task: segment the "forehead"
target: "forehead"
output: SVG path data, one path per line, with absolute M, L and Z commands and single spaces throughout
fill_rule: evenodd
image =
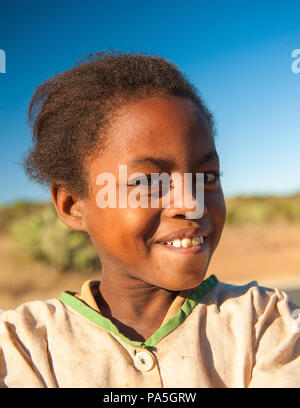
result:
M 115 162 L 121 159 L 124 164 L 145 155 L 155 157 L 163 157 L 179 164 L 191 162 L 194 156 L 197 160 L 201 156 L 214 149 L 214 140 L 210 128 L 204 115 L 196 105 L 189 99 L 177 97 L 149 97 L 130 104 L 118 112 L 113 121 L 109 130 L 108 139 L 109 143 L 103 153 L 102 160 L 113 156 Z

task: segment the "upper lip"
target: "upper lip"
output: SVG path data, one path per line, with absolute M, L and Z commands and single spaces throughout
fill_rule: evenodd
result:
M 157 240 L 156 242 L 165 242 L 174 240 L 175 238 L 179 239 L 188 238 L 192 238 L 200 236 L 207 237 L 208 233 L 204 232 L 202 228 L 198 227 L 194 227 L 192 228 L 186 228 L 173 231 L 166 235 L 165 235 Z

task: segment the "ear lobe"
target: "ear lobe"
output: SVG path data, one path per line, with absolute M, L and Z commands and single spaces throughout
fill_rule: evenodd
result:
M 74 230 L 81 231 L 86 231 L 85 221 L 84 220 L 83 201 L 79 199 L 73 194 L 70 193 L 67 189 L 56 183 L 52 183 L 51 188 L 51 193 L 55 208 L 58 216 L 63 223 L 69 227 Z

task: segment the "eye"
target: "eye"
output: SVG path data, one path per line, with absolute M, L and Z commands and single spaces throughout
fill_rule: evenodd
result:
M 149 187 L 154 186 L 152 187 L 157 187 L 161 185 L 166 185 L 166 181 L 166 180 L 157 178 L 156 175 L 157 174 L 151 175 L 152 174 L 142 177 L 131 180 L 128 181 L 128 185 L 131 186 L 141 185 L 142 186 Z M 168 183 L 169 181 L 169 180 L 167 181 Z
M 204 183 L 207 184 L 214 184 L 218 181 L 219 181 L 221 174 L 217 171 L 212 171 L 208 172 L 205 172 L 204 175 Z
M 135 186 L 140 185 L 138 186 L 146 187 L 146 188 L 151 185 L 151 175 L 147 175 L 147 176 L 128 181 L 128 186 Z
M 170 188 L 170 179 L 166 180 L 163 178 L 164 179 L 159 179 L 159 174 L 153 173 L 155 174 L 150 174 L 142 177 L 131 180 L 128 181 L 128 186 L 138 186 L 143 190 L 143 194 L 151 195 L 152 194 L 157 197 L 162 197 L 166 194 L 167 194 Z

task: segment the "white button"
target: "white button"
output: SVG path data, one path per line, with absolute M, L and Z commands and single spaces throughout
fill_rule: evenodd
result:
M 134 363 L 136 368 L 141 371 L 144 372 L 148 371 L 152 369 L 155 363 L 154 358 L 151 354 L 144 351 L 140 351 L 142 352 L 138 352 L 134 357 Z

